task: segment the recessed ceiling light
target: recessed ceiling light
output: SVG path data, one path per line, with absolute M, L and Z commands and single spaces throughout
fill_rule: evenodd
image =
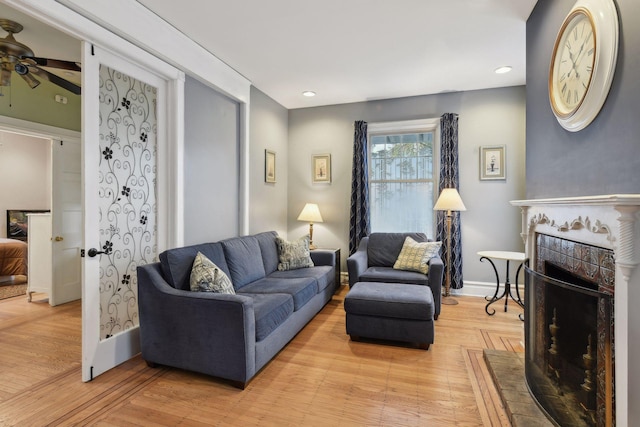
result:
M 504 66 L 497 68 L 495 71 L 495 73 L 500 74 L 502 74 L 510 72 L 512 69 L 512 67 L 510 66 Z
M 316 95 L 317 94 L 313 91 L 304 91 L 302 94 L 307 97 L 312 97 Z

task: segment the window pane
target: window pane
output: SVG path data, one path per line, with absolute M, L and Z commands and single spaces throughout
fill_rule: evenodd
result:
M 372 183 L 370 195 L 371 201 L 371 217 L 372 231 L 381 232 L 423 232 L 433 239 L 433 183 L 428 181 L 423 183 Z
M 434 201 L 433 188 L 434 183 L 433 154 L 434 132 L 421 132 L 419 133 L 376 135 L 370 136 L 370 194 L 372 231 L 385 232 L 397 232 L 414 231 L 425 232 L 429 237 L 433 237 L 433 205 Z

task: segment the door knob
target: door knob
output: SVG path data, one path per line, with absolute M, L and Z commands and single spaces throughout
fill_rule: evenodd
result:
M 63 241 L 64 239 L 64 238 L 60 236 L 56 236 L 54 240 L 57 242 Z
M 87 253 L 89 257 L 94 257 L 99 254 L 104 254 L 107 252 L 103 251 L 100 251 L 95 248 L 90 248 Z

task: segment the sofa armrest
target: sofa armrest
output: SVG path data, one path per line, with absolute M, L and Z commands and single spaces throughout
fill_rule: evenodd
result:
M 186 291 L 173 288 L 163 278 L 159 262 L 138 267 L 138 283 L 141 349 L 143 358 L 148 362 L 171 366 L 216 376 L 245 384 L 255 373 L 255 329 L 253 300 L 248 296 Z
M 332 266 L 337 268 L 337 266 L 340 260 L 336 259 L 336 250 L 320 249 L 315 249 L 310 252 L 310 256 L 315 266 Z
M 436 320 L 441 310 L 442 288 L 443 281 L 444 265 L 442 260 L 438 255 L 429 260 L 428 285 L 431 289 L 434 300 L 434 318 Z
M 368 254 L 367 250 L 368 246 L 368 236 L 361 239 L 358 250 L 347 258 L 347 264 L 349 283 L 350 289 L 356 282 L 357 284 L 359 277 L 368 269 Z

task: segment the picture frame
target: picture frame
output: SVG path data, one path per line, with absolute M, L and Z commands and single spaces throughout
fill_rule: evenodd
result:
M 506 180 L 506 145 L 497 145 L 495 146 L 481 146 L 479 156 L 480 163 L 479 170 L 479 180 Z
M 317 154 L 312 156 L 312 183 L 331 183 L 331 154 Z
M 6 211 L 6 222 L 7 238 L 24 241 L 28 241 L 28 214 L 35 213 L 47 213 L 51 210 L 19 210 L 11 209 Z
M 276 155 L 275 151 L 265 149 L 265 179 L 264 177 L 266 183 L 276 183 Z

